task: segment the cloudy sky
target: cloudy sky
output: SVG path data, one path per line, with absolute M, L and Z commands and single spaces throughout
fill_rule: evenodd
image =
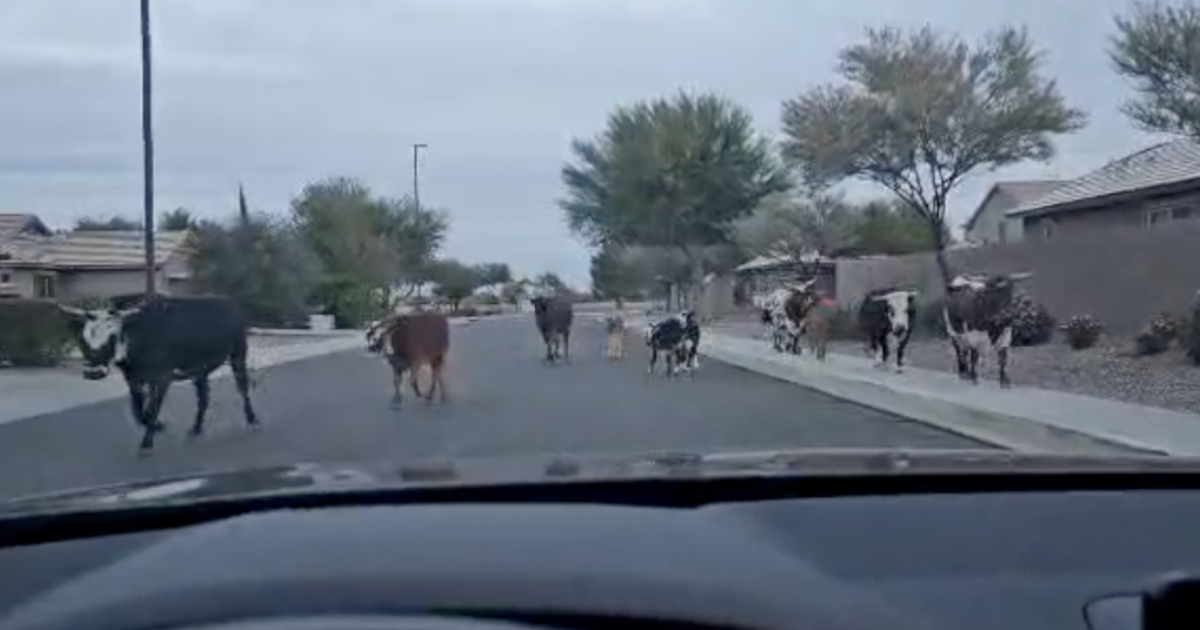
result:
M 1126 87 L 1110 70 L 1104 52 L 1113 13 L 1128 8 L 1128 1 L 1053 2 L 1025 0 L 983 3 L 937 0 L 154 0 L 158 208 L 185 206 L 216 217 L 233 211 L 237 182 L 244 182 L 253 207 L 280 213 L 305 181 L 341 174 L 359 177 L 380 193 L 400 194 L 411 190 L 411 143 L 428 143 L 420 174 L 423 202 L 448 208 L 454 223 L 446 254 L 470 261 L 509 261 L 520 273 L 558 272 L 574 284 L 587 283 L 587 252 L 567 232 L 554 200 L 563 192 L 558 175 L 570 139 L 598 132 L 611 105 L 686 89 L 720 91 L 750 107 L 764 132 L 777 132 L 780 101 L 829 78 L 836 51 L 873 24 L 933 25 L 975 36 L 998 24 L 1025 22 L 1047 53 L 1049 66 L 1074 104 L 1091 112 L 1091 127 L 1061 143 L 1061 157 L 1052 164 L 1023 166 L 1001 177 L 1071 177 L 1153 141 L 1130 127 L 1117 111 Z M 0 212 L 28 211 L 64 228 L 81 215 L 139 214 L 141 205 L 138 0 L 1 0 L 0 5 Z M 985 174 L 962 189 L 950 212 L 956 224 L 967 216 L 993 176 Z

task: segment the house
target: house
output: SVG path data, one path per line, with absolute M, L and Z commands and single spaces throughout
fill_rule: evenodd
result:
M 1200 144 L 1190 139 L 1181 139 L 1155 145 L 1110 163 L 1077 179 L 1071 180 L 1047 193 L 1005 212 L 1009 240 L 1050 239 L 1100 230 L 1125 229 L 1141 229 L 1169 222 L 1200 219 Z
M 1026 181 L 1002 181 L 994 184 L 970 218 L 963 226 L 966 242 L 977 245 L 1004 243 L 1009 242 L 1008 226 L 1006 215 L 1008 211 L 1034 201 L 1066 183 L 1061 180 L 1030 180 Z
M 102 298 L 138 293 L 144 289 L 145 277 L 143 234 L 139 231 L 77 231 L 55 234 L 37 216 L 26 214 L 0 214 L 0 297 L 38 297 L 72 301 L 87 298 Z M 160 291 L 167 293 L 187 292 L 190 277 L 186 247 L 189 231 L 165 231 L 155 233 L 157 284 Z
M 770 257 L 759 256 L 737 267 L 734 272 L 735 282 L 735 291 L 739 303 L 748 302 L 752 296 L 764 295 L 787 284 L 811 278 L 817 278 L 816 288 L 828 292 L 832 297 L 836 292 L 835 260 L 813 253 L 797 259 L 789 256 Z

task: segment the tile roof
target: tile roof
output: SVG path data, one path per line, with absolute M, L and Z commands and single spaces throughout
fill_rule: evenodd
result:
M 1023 215 L 1061 209 L 1081 202 L 1123 193 L 1128 193 L 1200 179 L 1200 144 L 1190 139 L 1180 139 L 1155 145 L 1109 163 L 1103 167 L 1065 184 L 1048 193 L 1008 211 L 1007 216 Z
M 27 228 L 31 222 L 36 222 L 36 225 L 41 226 L 41 222 L 36 215 L 20 213 L 0 213 L 0 238 L 11 236 L 16 234 Z
M 48 237 L 22 235 L 0 240 L 0 252 L 10 255 L 10 260 L 19 264 L 44 266 L 48 268 L 91 268 L 96 269 L 138 267 L 143 261 L 142 231 L 75 231 Z M 158 264 L 163 264 L 185 244 L 189 232 L 184 231 L 155 232 L 155 256 Z
M 1018 206 L 1030 203 L 1067 183 L 1067 180 L 1022 180 L 1018 181 L 1000 181 L 995 183 L 985 196 L 963 227 L 967 231 L 971 230 L 994 195 L 1001 192 L 1013 199 Z

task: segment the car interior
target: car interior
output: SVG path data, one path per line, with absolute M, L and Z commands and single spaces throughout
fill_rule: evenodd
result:
M 1162 630 L 1200 627 L 1200 474 L 1185 472 L 1059 474 L 1042 472 L 1006 474 L 670 477 L 654 479 L 361 489 L 341 492 L 295 492 L 16 515 L 0 519 L 0 630 L 364 630 L 531 628 L 785 629 Z

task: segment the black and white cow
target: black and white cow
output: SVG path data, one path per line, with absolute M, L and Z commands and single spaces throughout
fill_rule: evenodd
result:
M 660 353 L 665 353 L 668 377 L 682 370 L 690 372 L 698 368 L 698 348 L 701 336 L 700 327 L 696 319 L 694 311 L 688 310 L 679 314 L 670 316 L 650 325 L 646 331 L 646 341 L 650 351 L 648 373 L 653 373 Z
M 804 334 L 804 326 L 808 312 L 816 302 L 814 289 L 816 278 L 790 286 L 778 289 L 769 294 L 763 304 L 762 319 L 769 327 L 773 349 L 779 352 L 788 352 L 799 355 L 801 351 L 800 337 Z
M 1032 277 L 1031 272 L 1006 275 L 980 276 L 960 275 L 953 278 L 947 286 L 944 313 L 946 328 L 954 349 L 959 377 L 978 384 L 978 365 L 982 350 L 990 347 L 996 354 L 1000 386 L 1006 388 L 1011 386 L 1007 368 L 1009 351 L 1012 341 L 1013 309 L 1013 290 L 1016 282 Z
M 916 317 L 916 292 L 891 288 L 886 288 L 869 292 L 860 306 L 859 315 L 859 325 L 866 338 L 870 353 L 876 357 L 876 367 L 887 369 L 890 351 L 894 348 L 896 360 L 896 372 L 902 372 L 904 352 L 911 336 Z
M 210 393 L 209 375 L 226 363 L 230 365 L 241 400 L 246 421 L 253 428 L 259 424 L 249 396 L 250 378 L 247 364 L 248 346 L 248 323 L 242 308 L 230 298 L 220 296 L 174 297 L 156 296 L 138 307 L 122 310 L 83 310 L 64 306 L 60 307 L 74 322 L 84 363 L 83 376 L 89 380 L 104 379 L 114 365 L 122 372 L 128 386 L 133 415 L 144 432 L 139 447 L 144 454 L 153 449 L 155 435 L 166 428 L 158 419 L 165 396 L 172 381 L 191 380 L 194 386 L 197 400 L 197 410 L 190 436 L 202 435 Z

